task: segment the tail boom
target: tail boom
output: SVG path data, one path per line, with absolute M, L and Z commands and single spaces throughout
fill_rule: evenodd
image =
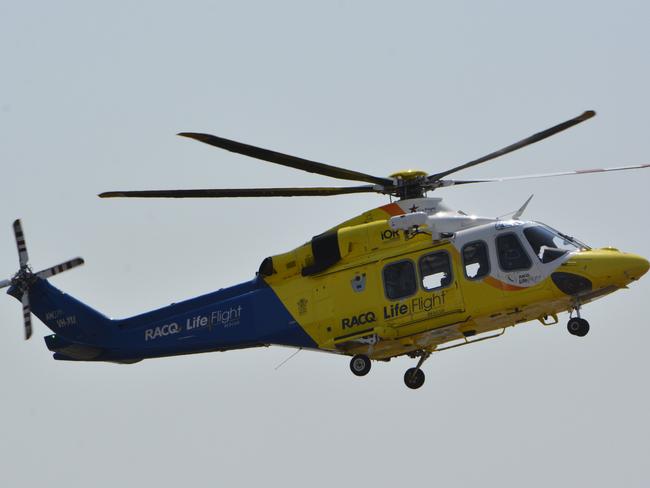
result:
M 260 278 L 248 282 L 132 317 L 119 320 L 112 320 L 71 296 L 59 290 L 44 279 L 37 277 L 28 290 L 33 313 L 55 334 L 46 337 L 46 344 L 57 359 L 92 361 L 135 362 L 139 359 L 274 345 L 315 348 L 316 344 L 297 323 L 270 287 Z

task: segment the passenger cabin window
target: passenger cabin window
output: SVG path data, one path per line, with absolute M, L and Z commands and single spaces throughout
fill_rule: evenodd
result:
M 464 245 L 462 253 L 464 270 L 466 278 L 470 280 L 475 280 L 487 275 L 489 272 L 489 262 L 488 251 L 486 243 L 482 241 L 476 241 Z
M 532 264 L 521 243 L 515 234 L 510 233 L 508 234 L 501 235 L 496 238 L 498 260 L 499 258 L 499 264 L 502 270 L 507 271 L 525 270 L 530 268 Z
M 567 253 L 578 249 L 579 248 L 567 239 L 556 234 L 549 229 L 542 226 L 536 226 L 530 227 L 524 230 L 524 234 L 531 246 L 534 252 L 543 263 L 547 263 L 551 262 Z
M 417 290 L 417 282 L 414 264 L 410 261 L 399 261 L 385 266 L 383 270 L 383 278 L 386 297 L 392 300 L 396 300 L 402 298 L 415 294 Z
M 427 290 L 433 290 L 446 287 L 452 282 L 451 267 L 448 253 L 444 251 L 440 251 L 426 255 L 420 258 L 419 263 L 420 274 L 422 279 L 422 285 Z

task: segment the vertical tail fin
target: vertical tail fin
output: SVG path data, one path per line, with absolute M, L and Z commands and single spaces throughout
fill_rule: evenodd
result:
M 82 302 L 58 289 L 42 278 L 38 278 L 30 286 L 28 292 L 32 312 L 49 328 L 56 334 L 70 341 L 96 345 L 105 345 L 110 342 L 114 329 L 114 325 L 110 319 Z
M 32 334 L 31 312 L 35 313 L 52 331 L 68 340 L 95 343 L 106 341 L 110 334 L 110 320 L 84 304 L 60 291 L 48 283 L 45 279 L 85 263 L 82 258 L 76 258 L 35 273 L 30 269 L 26 242 L 21 222 L 18 218 L 13 224 L 13 229 L 19 256 L 19 271 L 9 279 L 0 281 L 0 288 L 9 287 L 8 293 L 22 302 L 25 333 L 25 338 L 29 339 Z

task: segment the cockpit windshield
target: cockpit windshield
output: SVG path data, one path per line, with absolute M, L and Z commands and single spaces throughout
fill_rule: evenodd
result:
M 546 263 L 551 262 L 569 252 L 584 249 L 588 249 L 588 247 L 575 239 L 559 232 L 543 224 L 538 225 L 524 229 L 524 234 L 529 243 L 541 262 Z

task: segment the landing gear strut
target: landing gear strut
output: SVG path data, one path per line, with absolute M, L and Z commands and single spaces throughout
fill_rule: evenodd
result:
M 573 307 L 576 313 L 576 317 L 570 317 L 570 318 L 567 324 L 567 329 L 570 334 L 580 337 L 586 336 L 589 331 L 590 327 L 588 321 L 580 317 L 580 304 L 578 303 Z
M 415 368 L 409 368 L 405 373 L 404 377 L 404 381 L 407 387 L 411 389 L 418 389 L 424 384 L 425 380 L 425 376 L 424 372 L 420 369 L 423 363 L 430 357 L 431 353 L 426 351 L 420 351 L 420 358 Z
M 367 375 L 371 368 L 371 362 L 369 358 L 365 355 L 354 355 L 350 362 L 350 368 L 353 374 L 357 376 L 363 376 Z

